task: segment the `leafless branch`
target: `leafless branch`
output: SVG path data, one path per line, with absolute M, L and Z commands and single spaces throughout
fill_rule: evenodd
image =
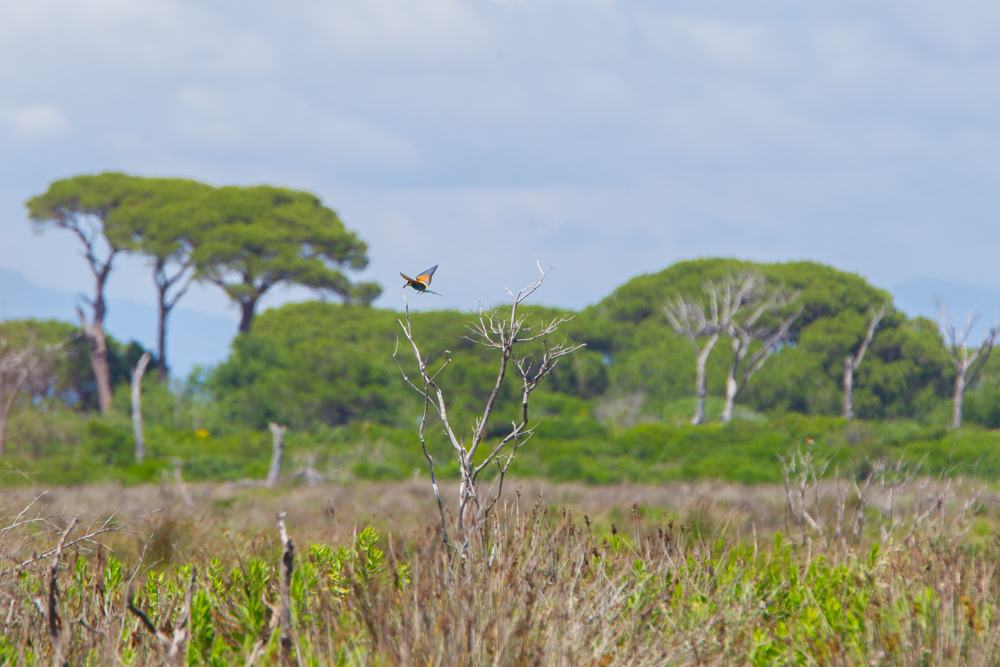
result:
M 499 357 L 495 383 L 474 425 L 471 439 L 467 442 L 457 436 L 450 422 L 446 400 L 437 379 L 451 361 L 450 352 L 445 351 L 446 359 L 436 371 L 429 370 L 429 359 L 422 356 L 414 336 L 409 310 L 404 297 L 405 319 L 399 321 L 403 334 L 409 342 L 417 365 L 419 380 L 411 379 L 397 359 L 398 343 L 393 358 L 405 382 L 424 399 L 424 404 L 419 429 L 421 445 L 431 470 L 432 483 L 442 520 L 442 535 L 446 538 L 444 509 L 434 475 L 434 463 L 426 448 L 424 429 L 429 413 L 428 406 L 432 409 L 446 438 L 456 453 L 460 471 L 458 526 L 460 533 L 472 522 L 481 521 L 495 502 L 495 498 L 482 505 L 479 501 L 479 476 L 486 468 L 497 463 L 502 478 L 514 457 L 514 453 L 531 434 L 528 408 L 530 395 L 557 364 L 559 359 L 579 349 L 582 345 L 549 342 L 567 318 L 558 317 L 529 326 L 525 315 L 519 311 L 522 302 L 540 288 L 549 271 L 543 270 L 536 257 L 539 276 L 527 286 L 516 293 L 508 289 L 512 301 L 509 312 L 505 309 L 486 309 L 480 304 L 474 320 L 468 327 L 467 339 L 498 351 Z M 487 438 L 487 427 L 496 405 L 512 359 L 521 383 L 522 407 L 520 420 L 512 422 L 512 430 L 498 442 L 477 466 L 474 461 L 480 447 Z M 519 345 L 541 345 L 541 356 L 533 358 L 531 354 L 518 355 Z M 468 512 L 472 506 L 479 507 L 477 519 L 472 519 Z M 504 463 L 496 462 L 506 451 Z
M 66 656 L 72 637 L 72 626 L 65 626 L 59 616 L 57 606 L 58 591 L 57 580 L 62 553 L 68 536 L 78 523 L 78 520 L 74 518 L 62 533 L 50 557 L 50 565 L 48 569 L 48 592 L 46 610 L 46 623 L 53 656 L 52 663 L 53 667 L 61 667 L 68 664 Z
M 854 375 L 860 365 L 873 338 L 877 327 L 889 309 L 889 303 L 884 303 L 878 308 L 872 307 L 869 312 L 869 321 L 866 333 L 857 351 L 853 354 L 848 354 L 844 360 L 844 370 L 842 386 L 844 396 L 842 414 L 845 419 L 853 419 L 853 397 Z
M 138 618 L 143 627 L 156 638 L 158 647 L 163 654 L 166 664 L 180 667 L 187 664 L 187 648 L 191 637 L 190 622 L 192 597 L 196 578 L 196 567 L 192 565 L 190 575 L 186 589 L 184 603 L 173 624 L 173 631 L 171 635 L 156 627 L 144 612 L 134 605 L 134 591 L 133 586 L 130 582 L 126 592 L 126 599 L 127 609 Z
M 798 293 L 788 292 L 782 287 L 769 287 L 761 275 L 751 272 L 735 276 L 727 276 L 720 287 L 710 282 L 706 285 L 714 301 L 719 303 L 721 330 L 730 338 L 733 352 L 733 357 L 726 383 L 726 400 L 722 421 L 727 423 L 732 418 L 735 399 L 753 376 L 779 347 L 791 338 L 791 326 L 801 313 L 801 308 L 786 317 L 774 328 L 759 324 L 764 315 L 776 315 L 798 299 Z M 756 343 L 756 350 L 751 353 Z
M 980 373 L 985 366 L 1000 336 L 1000 325 L 994 326 L 988 331 L 980 345 L 970 351 L 968 344 L 969 336 L 982 314 L 970 311 L 964 328 L 959 329 L 950 323 L 944 304 L 939 302 L 941 317 L 941 326 L 946 348 L 952 360 L 956 373 L 953 392 L 952 428 L 961 427 L 965 391 L 976 382 Z

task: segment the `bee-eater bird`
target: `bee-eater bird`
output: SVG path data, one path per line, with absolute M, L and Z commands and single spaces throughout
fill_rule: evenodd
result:
M 428 293 L 435 294 L 439 296 L 444 296 L 429 289 L 432 277 L 439 265 L 436 265 L 422 272 L 414 279 L 407 276 L 401 273 L 400 274 L 407 282 L 403 285 L 404 290 L 408 286 L 421 293 Z

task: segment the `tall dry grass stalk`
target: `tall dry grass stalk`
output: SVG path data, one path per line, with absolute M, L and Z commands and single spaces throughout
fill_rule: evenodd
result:
M 123 516 L 148 514 L 130 523 L 117 523 L 94 506 L 104 495 L 85 489 L 60 491 L 47 505 L 40 499 L 24 511 L 10 512 L 0 532 L 0 662 L 7 664 L 600 665 L 867 664 L 984 665 L 1000 661 L 998 612 L 1000 546 L 995 542 L 965 531 L 986 496 L 953 485 L 946 495 L 936 486 L 942 520 L 892 521 L 883 497 L 867 504 L 861 528 L 848 539 L 833 539 L 830 529 L 857 507 L 837 500 L 846 480 L 807 481 L 802 504 L 782 489 L 705 485 L 599 488 L 539 485 L 507 494 L 460 554 L 441 545 L 435 498 L 422 486 L 411 484 L 296 489 L 284 495 L 263 489 L 191 486 L 192 508 L 172 489 L 116 489 Z M 910 491 L 894 497 L 894 516 L 921 516 L 920 479 L 912 478 Z M 53 507 L 71 502 L 91 514 L 82 524 Z M 796 507 L 808 513 L 817 528 L 795 518 Z M 275 508 L 296 508 L 275 525 Z M 7 492 L 5 506 L 21 497 Z

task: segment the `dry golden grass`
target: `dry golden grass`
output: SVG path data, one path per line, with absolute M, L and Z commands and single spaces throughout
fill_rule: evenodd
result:
M 969 486 L 946 487 L 937 480 L 910 480 L 887 506 L 885 494 L 870 497 L 863 530 L 832 537 L 838 514 L 856 510 L 842 479 L 810 484 L 805 505 L 825 533 L 799 524 L 784 487 L 710 483 L 604 487 L 509 480 L 495 514 L 459 551 L 441 545 L 436 505 L 426 482 L 290 487 L 272 490 L 228 484 L 82 487 L 50 490 L 6 489 L 0 495 L 5 527 L 29 504 L 21 519 L 39 518 L 1 535 L 0 662 L 50 664 L 62 644 L 69 664 L 154 664 L 169 659 L 161 644 L 126 607 L 128 583 L 134 579 L 137 606 L 167 638 L 181 637 L 185 664 L 269 664 L 279 661 L 280 545 L 274 516 L 285 510 L 296 555 L 290 590 L 290 660 L 298 664 L 518 665 L 803 664 L 996 664 L 1000 657 L 998 611 L 1000 551 L 993 535 L 994 500 Z M 928 515 L 910 530 L 924 499 L 943 498 L 943 511 Z M 73 516 L 81 519 L 58 558 L 51 551 Z M 109 520 L 128 524 L 90 540 L 72 543 Z M 196 566 L 188 605 L 184 601 L 192 565 Z

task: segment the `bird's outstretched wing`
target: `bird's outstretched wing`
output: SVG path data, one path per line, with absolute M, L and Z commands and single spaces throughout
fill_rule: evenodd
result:
M 403 286 L 404 290 L 408 286 L 421 293 L 430 293 L 443 296 L 428 289 L 432 278 L 439 265 L 436 265 L 418 274 L 416 278 L 412 278 L 402 273 L 399 274 L 408 282 Z
M 439 265 L 436 265 L 422 272 L 417 276 L 416 281 L 423 283 L 425 286 L 429 286 L 431 282 L 433 276 L 435 272 Z

